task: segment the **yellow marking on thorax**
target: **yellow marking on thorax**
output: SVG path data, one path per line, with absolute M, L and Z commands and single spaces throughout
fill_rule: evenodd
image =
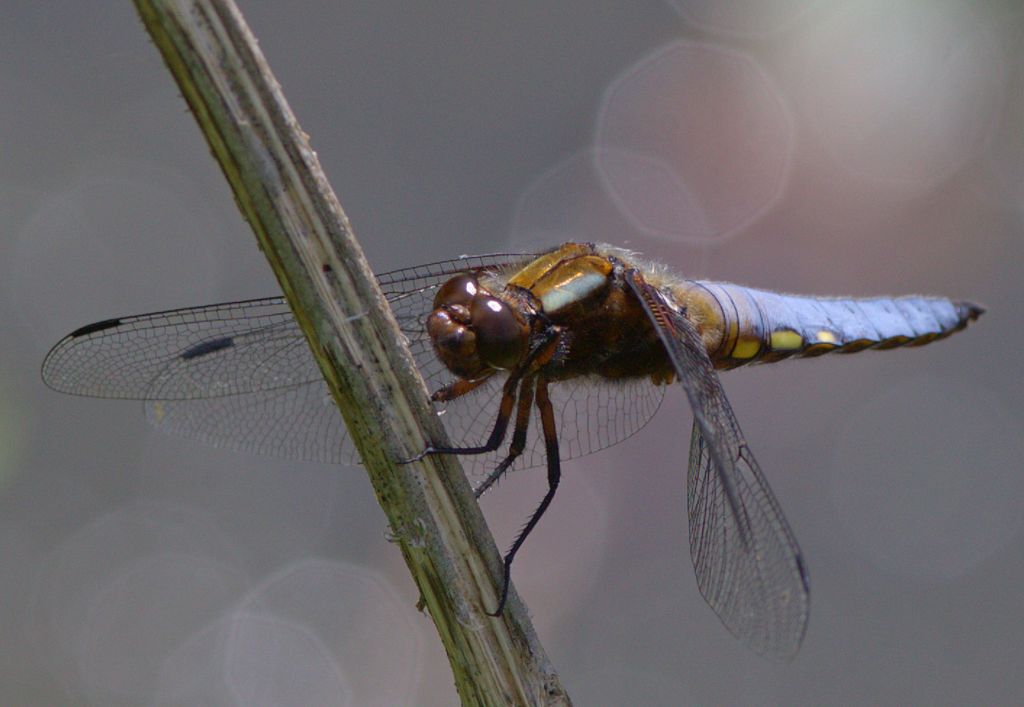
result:
M 530 262 L 509 278 L 508 283 L 527 289 L 532 289 L 538 282 L 542 278 L 549 275 L 559 264 L 571 259 L 591 254 L 593 250 L 584 244 L 566 243 L 558 249 L 543 255 Z

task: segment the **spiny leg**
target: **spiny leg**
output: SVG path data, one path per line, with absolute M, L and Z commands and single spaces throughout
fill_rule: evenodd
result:
M 516 399 L 516 390 L 522 377 L 521 373 L 512 373 L 506 381 L 504 385 L 497 418 L 489 438 L 483 445 L 474 447 L 442 447 L 428 446 L 423 452 L 407 461 L 414 462 L 432 454 L 456 454 L 463 455 L 484 454 L 496 450 L 503 441 Z
M 552 326 L 541 336 L 523 362 L 516 368 L 511 371 L 504 385 L 499 411 L 492 433 L 483 446 L 461 448 L 457 447 L 439 447 L 429 446 L 422 452 L 403 463 L 409 463 L 418 461 L 431 454 L 458 454 L 463 455 L 484 454 L 496 450 L 503 440 L 515 402 L 517 387 L 524 376 L 534 370 L 536 366 L 545 364 L 554 353 L 558 344 L 559 330 Z M 467 381 L 462 387 L 457 381 L 451 385 L 438 391 L 435 395 L 446 391 L 451 394 L 463 395 L 477 386 Z
M 545 443 L 548 475 L 548 490 L 541 502 L 530 518 L 504 558 L 504 573 L 502 589 L 498 605 L 494 612 L 487 612 L 491 616 L 499 616 L 502 612 L 508 597 L 511 564 L 517 552 L 549 506 L 556 492 L 560 479 L 560 467 L 558 441 L 553 410 L 548 394 L 548 384 L 546 378 L 538 377 L 536 384 L 536 403 L 540 416 Z
M 513 435 L 508 454 L 505 458 L 474 490 L 475 497 L 479 499 L 508 469 L 522 453 L 525 447 L 526 438 L 534 397 L 534 379 L 530 378 L 522 382 L 519 393 L 517 413 Z
M 458 379 L 447 385 L 435 391 L 430 398 L 432 402 L 447 402 L 463 396 L 474 390 L 490 380 L 490 376 L 485 376 L 474 380 Z

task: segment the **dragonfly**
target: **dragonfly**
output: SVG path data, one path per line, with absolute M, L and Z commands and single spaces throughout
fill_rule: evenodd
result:
M 478 498 L 514 468 L 546 467 L 549 488 L 504 557 L 504 577 L 495 617 L 507 602 L 513 558 L 552 502 L 561 478 L 561 462 L 617 444 L 640 430 L 657 411 L 667 387 L 678 382 L 693 411 L 687 478 L 688 543 L 700 593 L 729 631 L 762 656 L 789 661 L 802 644 L 809 616 L 810 588 L 806 563 L 796 538 L 743 435 L 721 383 L 718 372 L 742 366 L 824 354 L 923 345 L 960 331 L 985 311 L 976 304 L 939 297 L 822 298 L 780 294 L 727 283 L 686 279 L 629 251 L 605 244 L 567 243 L 542 253 L 465 256 L 380 274 L 378 278 L 449 433 L 450 445 L 429 447 L 421 454 L 458 454 L 481 480 L 473 489 Z M 355 463 L 359 461 L 304 336 L 282 296 L 106 319 L 77 329 L 57 343 L 42 362 L 42 378 L 52 389 L 76 395 L 143 400 L 148 421 L 163 431 L 250 452 L 318 462 Z

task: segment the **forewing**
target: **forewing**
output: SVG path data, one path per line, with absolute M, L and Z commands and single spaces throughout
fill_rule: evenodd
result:
M 41 374 L 48 385 L 60 391 L 78 395 L 145 400 L 147 419 L 162 431 L 229 448 L 298 460 L 351 463 L 358 459 L 304 337 L 283 298 L 275 297 L 118 318 L 80 328 L 57 344 L 45 359 Z M 551 386 L 552 402 L 561 423 L 562 458 L 580 456 L 619 442 L 640 428 L 656 412 L 663 391 L 641 384 L 601 385 L 592 380 L 580 379 Z M 447 385 L 453 378 L 436 357 L 423 327 L 437 288 L 454 274 L 477 269 L 498 282 L 536 256 L 500 254 L 459 258 L 385 273 L 378 278 L 430 390 Z M 447 403 L 439 410 L 454 445 L 475 446 L 487 437 L 494 423 L 503 376 L 496 376 L 471 394 Z M 529 431 L 526 448 L 515 468 L 543 465 L 545 457 L 542 437 L 534 424 Z M 480 474 L 492 470 L 505 450 L 493 454 L 463 458 L 467 469 Z
M 728 629 L 760 654 L 777 659 L 790 659 L 797 653 L 805 632 L 809 611 L 809 585 L 801 552 L 779 505 L 745 441 L 699 333 L 673 302 L 632 273 L 626 279 L 640 298 L 665 347 L 692 406 L 694 417 L 688 476 L 688 505 L 690 548 L 700 591 Z
M 275 297 L 123 317 L 82 327 L 60 341 L 45 358 L 42 369 L 43 381 L 60 392 L 98 397 L 139 399 L 145 401 L 147 418 L 160 430 L 221 446 L 294 459 L 349 463 L 357 458 L 303 334 L 283 297 Z M 378 278 L 429 385 L 440 387 L 450 377 L 433 355 L 423 327 L 436 288 L 454 274 L 473 269 L 501 272 L 533 256 L 505 255 L 460 258 L 381 274 Z
M 42 377 L 50 387 L 65 393 L 98 397 L 150 400 L 184 400 L 215 397 L 278 389 L 310 382 L 320 376 L 283 297 L 276 297 L 124 317 L 82 327 L 61 340 L 48 354 L 42 365 Z

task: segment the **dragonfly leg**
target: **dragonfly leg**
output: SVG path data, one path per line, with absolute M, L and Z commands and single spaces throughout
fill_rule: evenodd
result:
M 482 446 L 468 447 L 441 447 L 429 446 L 421 453 L 402 463 L 411 463 L 433 454 L 450 454 L 469 455 L 489 453 L 497 449 L 503 441 L 516 399 L 516 390 L 524 376 L 532 373 L 538 366 L 548 362 L 554 354 L 558 344 L 560 331 L 557 327 L 550 327 L 541 336 L 523 362 L 511 372 L 503 387 L 503 392 L 495 425 L 488 440 Z M 456 391 L 457 383 L 440 390 Z M 469 390 L 463 390 L 462 395 Z
M 496 450 L 503 441 L 516 399 L 516 391 L 522 375 L 513 373 L 505 383 L 496 421 L 488 440 L 482 445 L 474 447 L 441 447 L 429 446 L 422 452 L 407 462 L 419 461 L 426 456 L 434 454 L 456 454 L 463 455 L 484 454 Z
M 508 454 L 502 462 L 488 475 L 486 479 L 474 488 L 474 496 L 479 499 L 493 484 L 499 480 L 524 450 L 529 421 L 534 399 L 534 378 L 525 380 L 520 387 L 515 425 L 512 440 Z
M 536 384 L 536 403 L 540 416 L 545 441 L 548 476 L 548 490 L 541 502 L 529 519 L 504 558 L 504 573 L 501 593 L 498 605 L 494 612 L 487 612 L 491 616 L 500 616 L 507 601 L 510 583 L 510 572 L 513 559 L 527 537 L 537 524 L 552 501 L 560 481 L 560 465 L 557 432 L 553 410 L 548 394 L 547 380 L 539 377 Z
M 447 402 L 467 394 L 489 380 L 491 376 L 486 376 L 473 380 L 459 379 L 439 389 L 432 394 L 430 399 L 434 402 Z

